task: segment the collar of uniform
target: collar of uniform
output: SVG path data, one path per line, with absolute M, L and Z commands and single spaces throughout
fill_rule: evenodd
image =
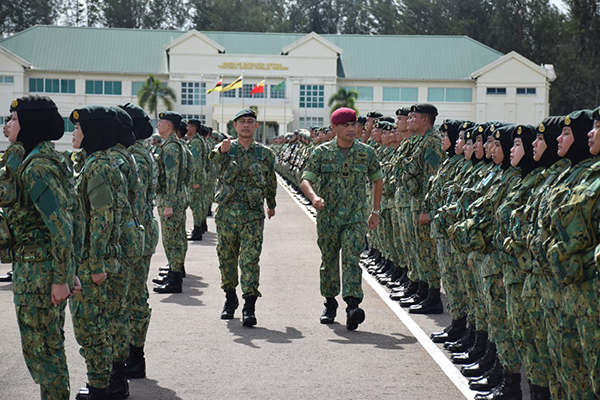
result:
M 25 159 L 26 160 L 35 155 L 36 154 L 43 153 L 47 153 L 49 150 L 54 148 L 52 143 L 48 140 L 44 140 L 44 141 L 39 142 L 34 148 L 27 156 Z
M 242 151 L 247 152 L 254 151 L 254 150 L 256 146 L 256 141 L 254 140 L 251 142 L 247 149 L 243 149 L 245 148 L 238 142 L 240 141 L 236 139 L 238 144 L 238 145 Z

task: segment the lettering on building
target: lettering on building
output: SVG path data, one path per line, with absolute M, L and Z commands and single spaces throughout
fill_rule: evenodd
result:
M 280 63 L 261 63 L 239 62 L 223 62 L 223 64 L 219 65 L 219 69 L 231 69 L 254 70 L 288 70 L 288 66 L 284 66 Z

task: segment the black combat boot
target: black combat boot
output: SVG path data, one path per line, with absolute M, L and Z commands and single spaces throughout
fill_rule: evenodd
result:
M 394 263 L 390 260 L 388 260 L 389 267 L 386 271 L 381 274 L 377 275 L 377 279 L 379 283 L 383 285 L 386 285 L 392 280 L 392 276 L 396 273 L 397 268 Z
M 336 312 L 338 307 L 338 303 L 335 298 L 326 298 L 324 304 L 325 308 L 320 318 L 320 324 L 330 324 L 334 323 L 334 320 L 336 316 Z
M 253 327 L 257 324 L 257 320 L 255 316 L 255 304 L 257 300 L 257 296 L 245 296 L 245 301 L 242 312 L 242 316 L 243 326 L 249 327 Z
M 194 227 L 189 237 L 188 236 L 188 240 L 195 241 L 201 241 L 202 239 L 202 231 L 200 226 L 194 226 Z
M 223 319 L 233 319 L 235 310 L 239 307 L 239 301 L 235 289 L 230 289 L 225 291 L 226 297 L 226 301 L 222 310 L 220 318 Z
M 488 341 L 486 351 L 482 358 L 473 364 L 465 365 L 461 370 L 462 375 L 466 377 L 477 377 L 481 376 L 486 372 L 492 368 L 495 362 L 496 358 L 496 347 L 494 343 Z
M 159 276 L 155 278 L 152 279 L 152 282 L 158 285 L 165 285 L 171 273 L 170 270 L 160 270 L 159 272 Z
M 166 280 L 164 284 L 154 287 L 154 292 L 165 294 L 178 293 L 182 293 L 182 272 L 177 272 L 171 271 Z
M 467 330 L 463 336 L 455 342 L 448 342 L 444 343 L 444 348 L 449 351 L 453 353 L 459 353 L 467 351 L 473 344 L 475 340 L 475 336 L 476 330 L 475 323 L 469 323 Z
M 106 388 L 100 388 L 92 387 L 88 384 L 85 388 L 81 388 L 76 395 L 75 400 L 108 400 L 109 398 L 107 397 Z
M 380 253 L 378 250 L 373 248 L 371 253 L 368 258 L 360 260 L 361 265 L 367 267 L 375 264 L 379 261 Z
M 129 347 L 130 351 L 129 356 L 126 362 L 125 369 L 125 374 L 128 379 L 140 379 L 146 377 L 146 366 L 143 347 L 137 347 L 130 344 Z
M 551 396 L 549 387 L 544 387 L 535 385 L 530 383 L 530 388 L 531 400 L 550 400 Z
M 503 369 L 498 359 L 496 358 L 494 365 L 490 370 L 485 373 L 480 377 L 471 379 L 469 385 L 470 389 L 477 391 L 489 391 L 501 384 L 503 376 Z
M 347 297 L 343 299 L 347 304 L 346 312 L 347 314 L 347 319 L 346 324 L 347 330 L 353 331 L 357 329 L 358 325 L 365 321 L 365 311 L 357 306 L 363 301 L 359 298 L 351 297 Z
M 475 341 L 471 348 L 467 352 L 461 353 L 456 353 L 451 356 L 451 361 L 456 364 L 462 365 L 463 364 L 469 364 L 473 363 L 482 357 L 485 353 L 487 346 L 487 341 L 488 335 L 487 331 L 476 331 L 475 337 Z
M 207 224 L 206 220 L 204 220 L 201 225 L 200 228 L 202 234 L 206 233 L 208 231 Z
M 126 399 L 129 395 L 129 388 L 127 379 L 125 375 L 125 362 L 113 362 L 113 369 L 110 378 L 108 387 L 106 389 L 106 395 L 108 399 L 115 400 Z
M 13 272 L 12 271 L 8 271 L 7 274 L 3 275 L 0 275 L 0 282 L 12 282 L 12 276 Z
M 419 283 L 408 280 L 404 284 L 396 289 L 394 289 L 390 295 L 390 299 L 397 301 L 410 297 L 416 294 L 419 288 Z
M 428 294 L 426 299 L 418 304 L 415 304 L 409 307 L 409 313 L 416 314 L 443 314 L 443 306 L 440 295 L 440 288 L 429 288 Z
M 521 373 L 512 373 L 504 370 L 503 373 L 502 383 L 494 388 L 488 394 L 479 394 L 475 396 L 475 400 L 522 400 L 521 381 Z
M 432 333 L 430 337 L 434 343 L 440 343 L 451 342 L 455 341 L 459 339 L 464 335 L 467 330 L 467 323 L 466 316 L 452 321 L 451 325 L 447 327 L 441 332 L 436 332 Z
M 402 279 L 406 272 L 406 268 L 396 266 L 395 270 L 394 271 L 390 277 L 390 281 L 386 283 L 386 287 L 391 288 L 399 287 L 402 283 Z
M 409 308 L 409 307 L 420 303 L 426 299 L 428 295 L 429 290 L 429 286 L 426 282 L 420 281 L 418 284 L 418 288 L 416 293 L 409 297 L 401 298 L 400 303 L 401 307 L 405 308 Z

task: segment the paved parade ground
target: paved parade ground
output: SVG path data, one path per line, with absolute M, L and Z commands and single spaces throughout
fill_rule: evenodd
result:
M 367 275 L 363 284 L 365 298 L 361 306 L 366 311 L 366 321 L 354 332 L 346 331 L 344 305 L 340 295 L 338 317 L 334 325 L 320 325 L 319 320 L 324 301 L 319 292 L 319 274 L 320 254 L 316 241 L 316 228 L 312 219 L 279 184 L 275 217 L 265 222 L 264 243 L 261 260 L 260 297 L 256 305 L 257 327 L 247 329 L 241 325 L 241 305 L 233 320 L 221 320 L 219 316 L 224 302 L 217 259 L 215 225 L 211 217 L 208 222 L 209 231 L 201 242 L 190 242 L 186 263 L 186 276 L 182 294 L 163 295 L 151 293 L 152 318 L 146 345 L 147 379 L 130 380 L 130 399 L 174 400 L 223 399 L 461 399 L 473 397 L 461 376 L 440 347 L 427 339 L 430 331 L 442 329 L 451 322 L 448 314 L 429 316 L 423 315 L 409 316 L 395 303 L 388 300 L 386 292 Z M 0 399 L 39 399 L 39 390 L 28 373 L 23 359 L 10 284 L 0 282 Z M 84 359 L 79 355 L 69 312 L 65 328 L 72 397 L 86 381 Z M 152 261 L 150 279 L 156 275 L 159 266 L 167 263 L 161 243 Z M 11 266 L 0 264 L 0 273 L 6 272 Z M 192 218 L 189 212 L 188 228 L 192 227 Z

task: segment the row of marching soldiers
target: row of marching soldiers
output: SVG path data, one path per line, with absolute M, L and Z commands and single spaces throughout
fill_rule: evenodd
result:
M 440 296 L 440 279 L 448 298 L 447 308 L 452 318 L 452 325 L 430 337 L 453 353 L 451 359 L 469 379 L 478 400 L 522 398 L 520 368 L 524 365 L 532 399 L 600 399 L 600 242 L 600 109 L 577 111 L 563 117 L 548 117 L 536 126 L 489 122 L 477 124 L 469 121 L 445 120 L 439 130 L 441 137 L 415 123 L 415 114 L 425 113 L 435 120 L 438 111 L 431 105 L 398 109 L 395 125 L 377 112 L 370 113 L 363 136 L 377 148 L 385 175 L 380 226 L 371 238 L 371 249 L 363 254 L 363 265 L 383 283 L 392 289 L 391 297 L 412 313 L 431 314 L 443 312 Z
M 181 122 L 181 114 L 162 112 L 158 130 L 164 140 L 158 151 L 165 154 L 156 158 L 146 140 L 154 132 L 148 116 L 139 106 L 128 103 L 118 107 L 86 106 L 72 111 L 69 118 L 74 125 L 73 147 L 82 151 L 59 153 L 51 142 L 64 136 L 64 122 L 53 100 L 47 96 L 27 95 L 13 101 L 10 107 L 10 120 L 6 121 L 5 134 L 11 142 L 0 163 L 0 253 L 2 261 L 13 263 L 13 292 L 24 357 L 33 379 L 40 387 L 42 399 L 68 399 L 70 394 L 69 377 L 64 345 L 65 310 L 68 298 L 76 340 L 86 363 L 88 384 L 77 393 L 76 399 L 121 399 L 129 396 L 128 378 L 145 378 L 144 348 L 151 312 L 148 302 L 147 281 L 151 259 L 159 238 L 158 223 L 154 215 L 155 199 L 158 203 L 164 248 L 182 268 L 187 242 L 184 216 L 190 200 L 184 182 L 191 165 L 183 150 L 171 159 L 167 154 L 170 147 L 183 148 L 176 134 Z M 178 237 L 168 242 L 164 240 L 171 232 Z M 178 226 L 176 231 L 166 232 L 165 226 Z M 176 218 L 164 217 L 168 208 Z

